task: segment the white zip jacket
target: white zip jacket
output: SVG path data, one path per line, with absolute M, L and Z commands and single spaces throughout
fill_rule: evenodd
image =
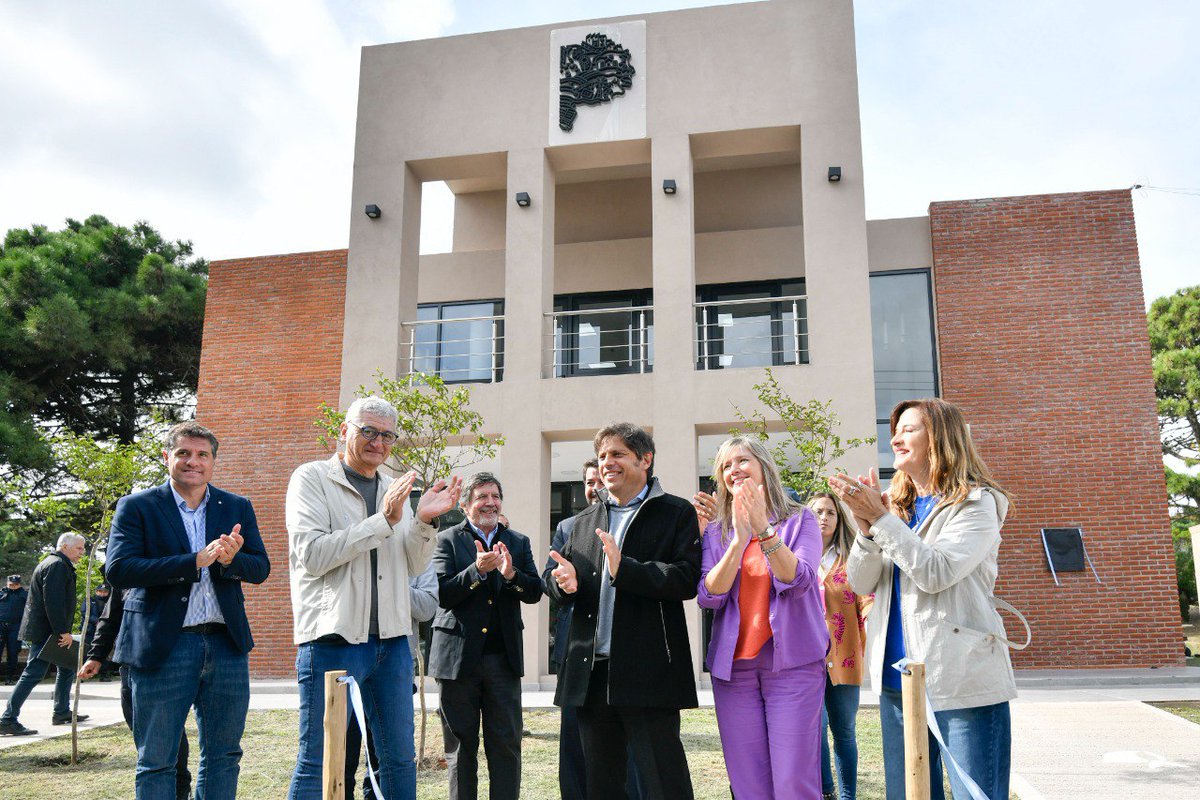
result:
M 381 511 L 367 518 L 365 502 L 345 476 L 340 455 L 329 459 L 303 464 L 294 471 L 287 490 L 285 515 L 288 534 L 289 570 L 296 645 L 334 633 L 354 644 L 368 639 L 371 598 L 370 550 L 378 548 L 378 609 L 380 638 L 389 638 L 411 634 L 409 576 L 419 576 L 429 565 L 436 541 L 436 528 L 418 520 L 406 502 L 401 522 L 391 527 Z M 378 507 L 392 479 L 380 470 L 377 497 Z
M 900 567 L 900 601 L 904 611 L 901 619 L 907 658 L 926 663 L 926 693 L 935 711 L 985 706 L 1010 700 L 1017 694 L 1008 648 L 1024 649 L 1030 641 L 1017 645 L 1008 640 L 997 607 L 1015 612 L 1029 633 L 1028 623 L 1014 608 L 994 596 L 1001 528 L 1008 509 L 1008 499 L 986 488 L 974 487 L 963 502 L 935 509 L 916 532 L 896 515 L 888 513 L 872 526 L 873 540 L 858 533 L 845 567 L 851 587 L 858 594 L 875 592 L 875 602 L 868 615 L 866 657 L 873 689 L 881 691 L 883 670 L 892 668 L 883 661 L 892 594 L 893 563 Z

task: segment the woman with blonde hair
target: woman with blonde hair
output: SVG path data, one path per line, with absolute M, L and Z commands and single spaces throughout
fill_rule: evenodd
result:
M 812 512 L 788 498 L 769 453 L 758 441 L 736 436 L 723 443 L 714 461 L 715 497 L 700 492 L 694 499 L 704 533 L 698 603 L 716 613 L 706 662 L 712 676 L 714 700 L 727 770 L 734 795 L 740 798 L 820 798 L 819 765 L 820 714 L 824 689 L 824 657 L 829 640 L 819 595 L 817 573 L 821 548 L 819 528 Z
M 853 800 L 856 796 L 858 752 L 856 737 L 856 721 L 863 673 L 866 615 L 873 601 L 873 594 L 856 594 L 850 587 L 845 568 L 854 539 L 854 531 L 847 512 L 831 492 L 818 492 L 811 496 L 807 505 L 814 513 L 818 521 L 822 538 L 822 556 L 818 574 L 827 627 L 831 638 L 830 651 L 826 658 L 827 675 L 821 729 L 821 779 L 824 800 Z M 833 742 L 832 755 L 837 774 L 837 786 L 835 790 L 828 731 L 832 733 Z
M 867 660 L 874 687 L 879 690 L 887 798 L 897 800 L 904 798 L 904 741 L 899 672 L 891 666 L 904 658 L 925 663 L 927 696 L 946 747 L 942 752 L 931 734 L 930 759 L 932 797 L 942 798 L 941 755 L 947 756 L 950 784 L 954 797 L 1009 797 L 1011 730 L 1009 702 L 1017 693 L 1007 648 L 1024 648 L 1009 641 L 997 609 L 1020 613 L 994 595 L 1001 527 L 1011 503 L 978 454 L 960 408 L 939 398 L 901 401 L 890 416 L 895 473 L 887 494 L 881 494 L 875 471 L 855 479 L 842 473 L 830 479 L 830 486 L 855 516 L 858 532 L 846 566 L 850 583 L 855 592 L 875 592 L 875 603 L 868 620 Z

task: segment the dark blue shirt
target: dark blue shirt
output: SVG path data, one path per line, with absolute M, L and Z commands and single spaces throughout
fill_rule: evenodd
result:
M 901 674 L 891 666 L 906 656 L 900 612 L 900 583 L 901 569 L 894 564 L 892 581 L 891 604 L 887 625 L 887 633 L 885 643 L 883 676 L 882 681 L 884 688 L 901 691 Z M 917 497 L 912 508 L 908 525 L 914 530 L 918 529 L 936 505 L 939 498 L 935 495 Z

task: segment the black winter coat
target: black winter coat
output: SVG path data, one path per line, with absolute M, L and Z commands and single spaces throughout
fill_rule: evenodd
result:
M 57 635 L 71 632 L 76 608 L 76 574 L 74 565 L 64 553 L 57 551 L 36 565 L 30 580 L 30 595 L 26 608 L 20 632 L 21 639 L 40 647 L 52 634 Z
M 21 625 L 28 595 L 28 591 L 23 586 L 15 590 L 11 590 L 6 586 L 0 588 L 0 623 L 6 623 L 12 625 Z
M 700 534 L 695 510 L 687 500 L 664 493 L 656 480 L 628 526 L 622 545 L 622 559 L 612 586 L 616 588 L 609 659 L 609 705 L 690 709 L 698 705 L 692 653 L 682 601 L 696 597 L 700 571 Z M 608 505 L 601 502 L 576 515 L 570 536 L 561 555 L 570 560 L 577 570 L 578 588 L 574 594 L 564 594 L 553 579 L 546 586 L 551 597 L 560 604 L 573 603 L 566 656 L 559 671 L 555 702 L 558 706 L 581 706 L 585 700 L 592 670 L 601 580 L 610 580 L 596 528 L 609 530 Z

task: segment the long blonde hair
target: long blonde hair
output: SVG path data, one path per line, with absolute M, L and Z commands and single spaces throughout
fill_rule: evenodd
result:
M 765 446 L 758 441 L 744 436 L 736 436 L 728 439 L 720 446 L 713 463 L 713 478 L 716 485 L 716 495 L 717 513 L 714 521 L 718 522 L 722 535 L 722 543 L 727 544 L 733 526 L 732 495 L 723 478 L 724 468 L 735 448 L 742 447 L 749 451 L 759 464 L 762 471 L 768 517 L 780 521 L 803 509 L 801 505 L 790 499 L 784 490 L 778 470 Z
M 890 430 L 894 437 L 901 415 L 911 407 L 918 410 L 927 429 L 929 442 L 930 484 L 933 493 L 940 496 L 938 506 L 954 505 L 964 500 L 971 489 L 977 486 L 987 487 L 1011 500 L 1011 496 L 996 482 L 975 447 L 961 408 L 954 404 L 937 398 L 925 398 L 902 401 L 894 408 L 890 417 Z M 917 495 L 917 488 L 911 477 L 898 469 L 892 479 L 889 494 L 894 512 L 907 522 Z
M 807 507 L 815 512 L 814 503 L 819 499 L 828 499 L 833 503 L 837 516 L 837 520 L 832 537 L 831 544 L 835 552 L 835 563 L 845 563 L 848 557 L 855 538 L 855 534 L 848 521 L 848 512 L 836 496 L 829 492 L 815 492 L 807 501 Z

